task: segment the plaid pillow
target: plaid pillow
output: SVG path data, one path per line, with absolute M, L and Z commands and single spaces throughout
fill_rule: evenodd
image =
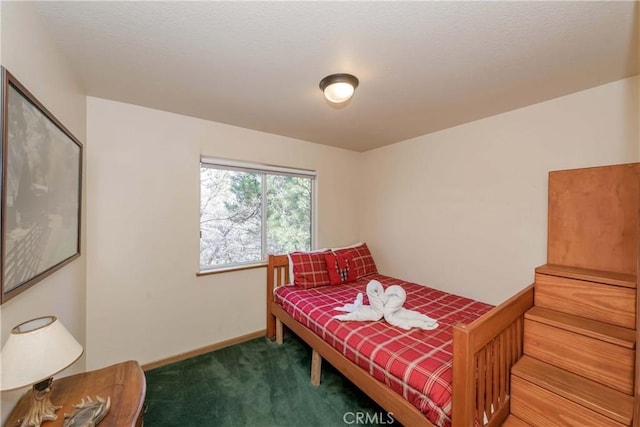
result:
M 331 252 L 325 254 L 326 261 L 331 285 L 338 285 L 355 281 L 357 278 L 355 265 L 352 254 L 347 254 L 337 255 Z
M 355 247 L 336 250 L 333 252 L 337 255 L 351 255 L 355 264 L 357 279 L 359 279 L 365 276 L 378 273 L 375 263 L 366 243 L 363 243 L 362 245 Z
M 306 289 L 311 288 L 330 285 L 330 280 L 325 257 L 326 254 L 331 252 L 327 250 L 322 252 L 293 252 L 289 254 L 293 267 L 293 283 Z

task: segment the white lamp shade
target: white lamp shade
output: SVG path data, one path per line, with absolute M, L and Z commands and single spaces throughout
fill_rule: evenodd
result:
M 12 331 L 1 351 L 0 374 L 0 390 L 10 390 L 38 383 L 49 378 L 69 366 L 79 358 L 83 352 L 82 347 L 55 316 L 48 316 L 27 321 L 15 327 Z

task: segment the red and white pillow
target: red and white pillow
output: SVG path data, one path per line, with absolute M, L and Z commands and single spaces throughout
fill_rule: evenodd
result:
M 358 246 L 334 250 L 333 252 L 338 255 L 351 255 L 356 268 L 356 273 L 357 279 L 373 274 L 378 274 L 377 268 L 369 249 L 365 242 L 360 245 Z
M 324 251 L 304 252 L 293 252 L 289 254 L 289 261 L 293 276 L 293 283 L 306 289 L 322 286 L 326 286 L 331 284 L 327 267 L 325 256 L 331 250 L 322 250 Z
M 290 279 L 293 283 L 306 289 L 315 287 L 347 283 L 372 274 L 377 274 L 377 268 L 366 243 L 359 243 L 352 246 L 335 249 L 324 249 L 307 252 L 293 252 L 289 254 Z

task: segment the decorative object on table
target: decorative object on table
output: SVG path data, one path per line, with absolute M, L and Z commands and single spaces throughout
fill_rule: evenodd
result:
M 94 427 L 105 417 L 111 406 L 111 401 L 109 396 L 106 400 L 98 395 L 95 401 L 88 396 L 78 404 L 72 405 L 77 409 L 71 414 L 64 414 L 65 421 L 64 419 L 63 427 Z
M 2 67 L 2 111 L 0 123 L 3 149 L 2 162 L 2 223 L 1 232 L 2 246 L 0 259 L 2 291 L 0 295 L 0 304 L 23 291 L 80 255 L 80 230 L 82 159 L 82 144 L 8 71 Z
M 55 411 L 61 407 L 53 405 L 50 399 L 50 393 L 53 381 L 52 376 L 68 367 L 80 357 L 83 351 L 82 347 L 55 316 L 47 316 L 30 320 L 20 324 L 12 329 L 11 333 L 0 353 L 0 390 L 4 391 L 34 385 L 30 392 L 31 405 L 27 414 L 21 420 L 21 427 L 37 427 L 44 421 L 57 419 Z

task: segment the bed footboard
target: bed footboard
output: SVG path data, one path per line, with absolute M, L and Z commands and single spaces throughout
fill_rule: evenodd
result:
M 524 315 L 533 305 L 534 285 L 530 286 L 468 325 L 460 324 L 454 326 L 453 335 L 453 395 L 452 418 L 453 425 L 457 427 L 492 426 L 501 426 L 509 413 L 510 377 L 510 368 L 522 357 Z

